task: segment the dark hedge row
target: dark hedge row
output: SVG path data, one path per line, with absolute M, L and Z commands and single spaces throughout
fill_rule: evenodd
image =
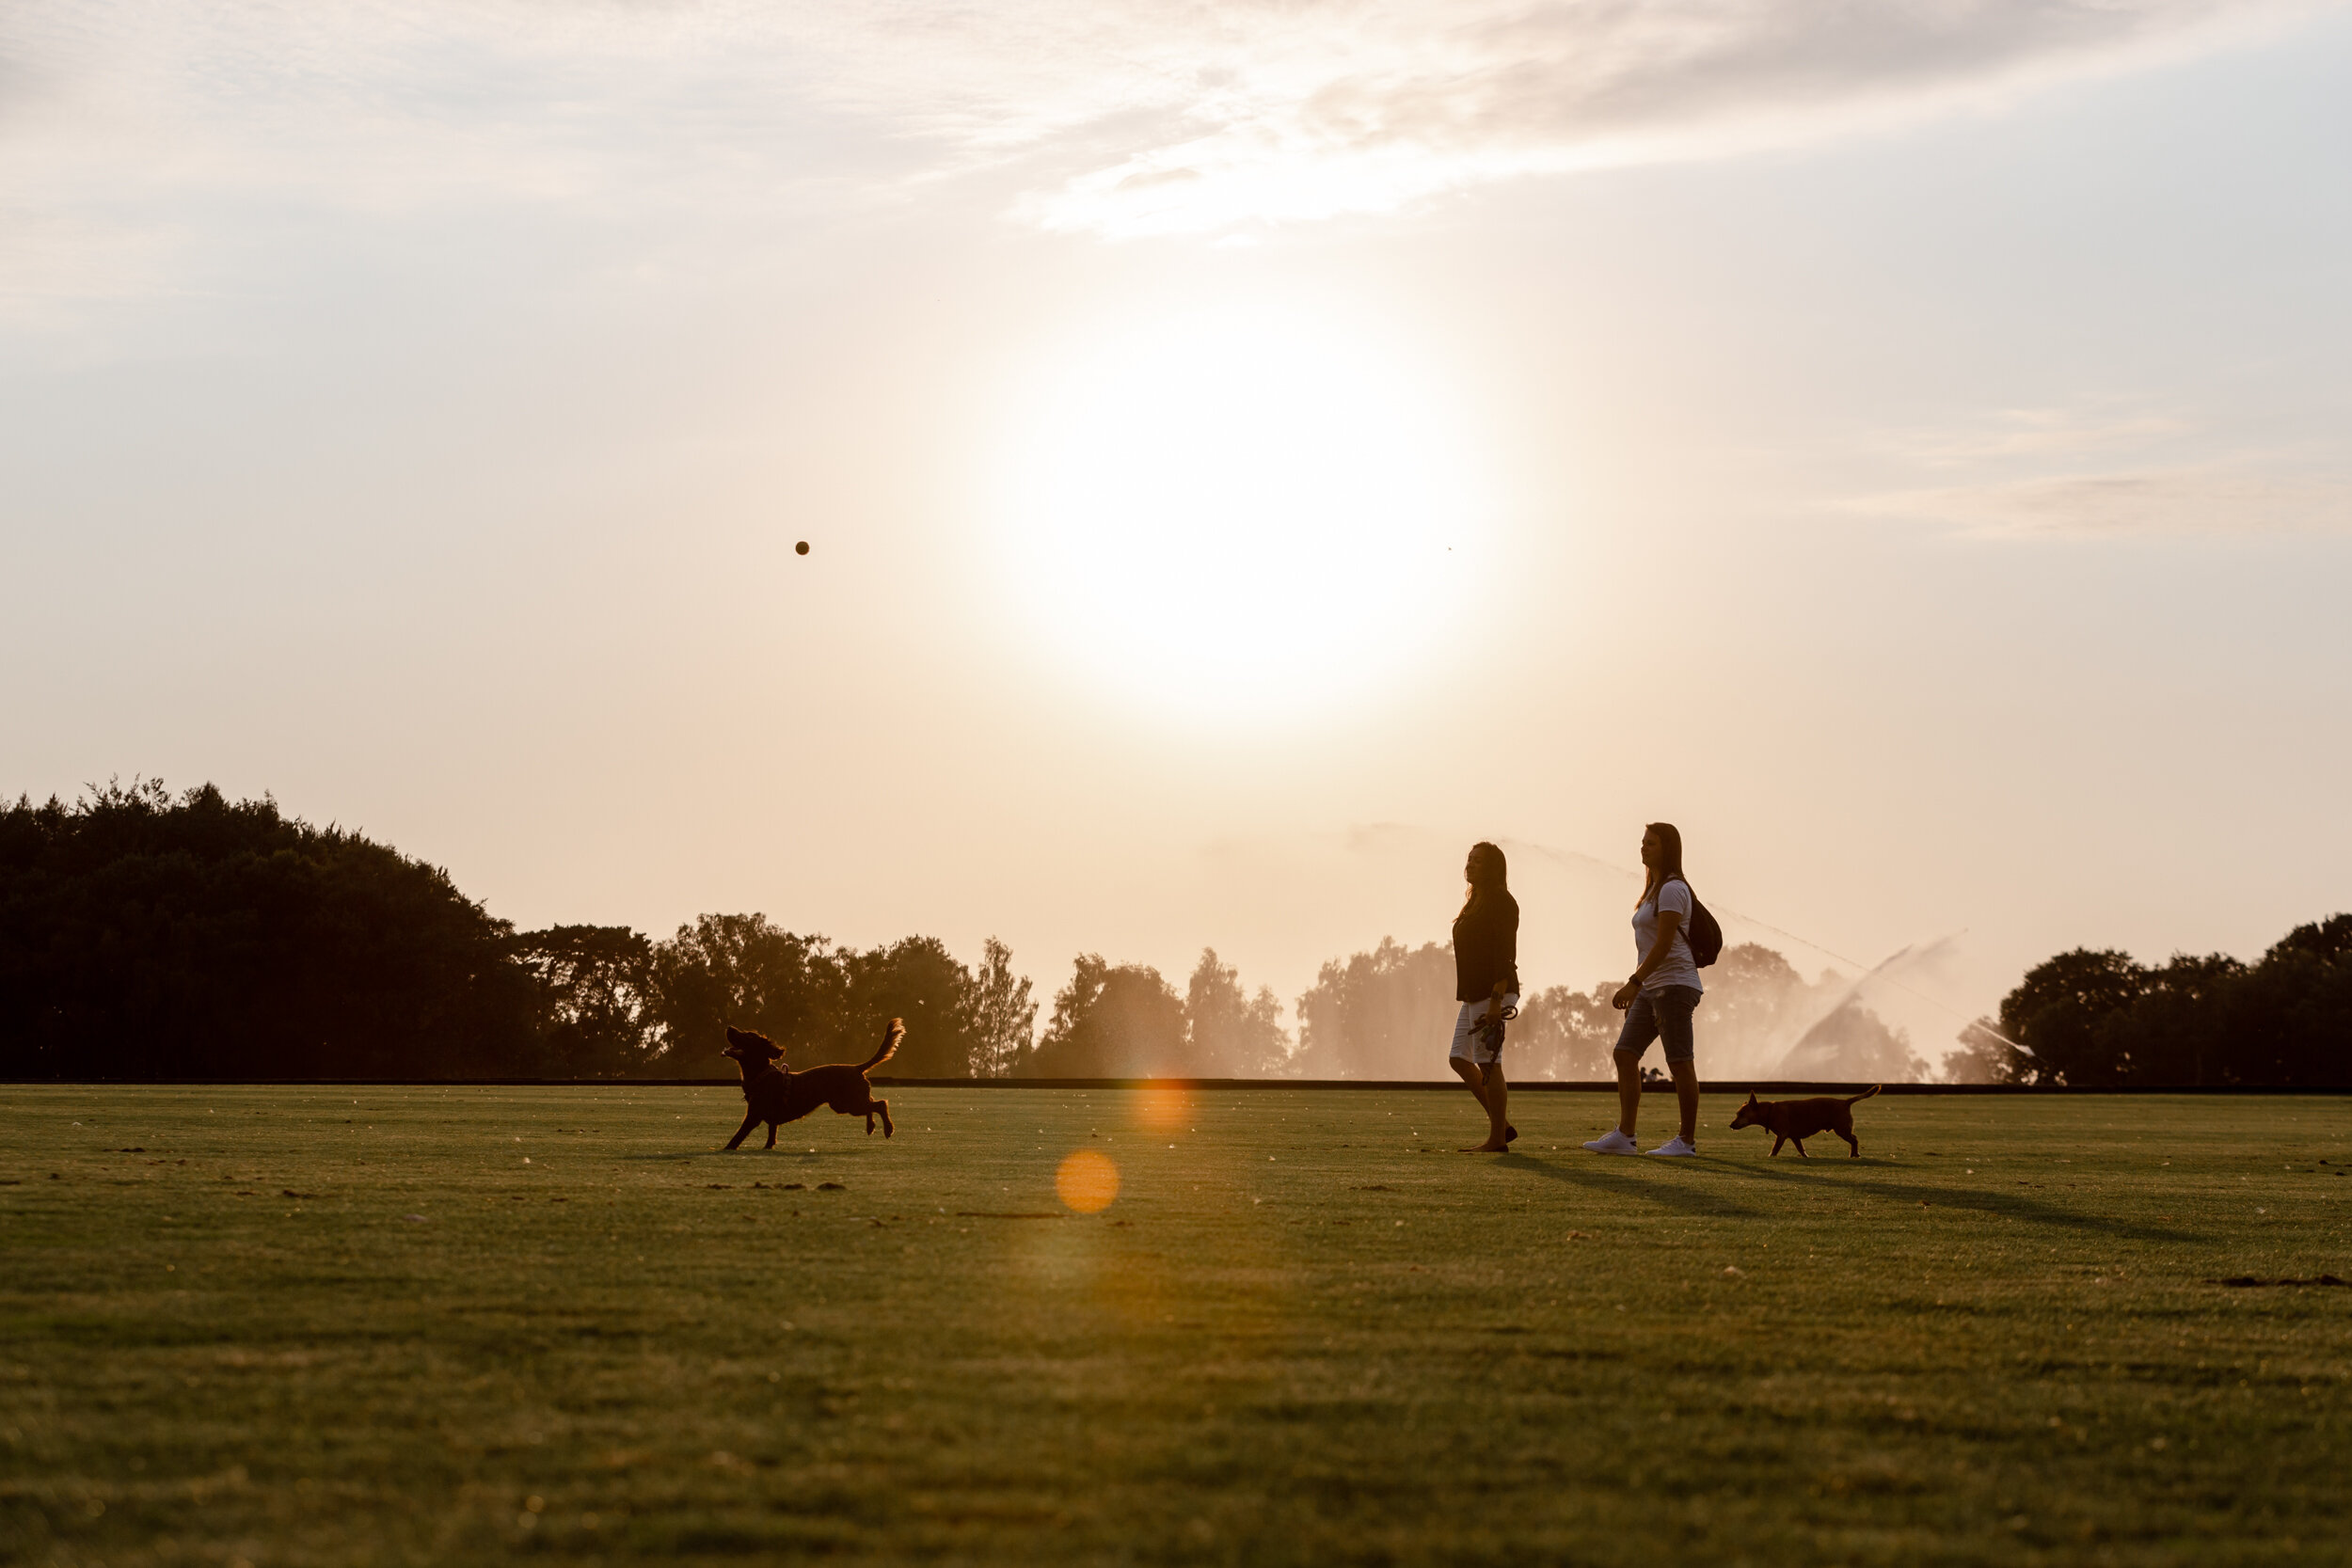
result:
M 2163 965 L 2141 965 L 2123 952 L 2081 949 L 2058 956 L 2031 970 L 2000 1006 L 1997 1035 L 1981 1024 L 1963 1035 L 1963 1076 L 1986 1081 L 2089 1086 L 2138 1085 L 2352 1085 L 2352 913 L 2296 927 L 2252 965 L 2222 955 L 2177 955 Z
M 353 832 L 289 819 L 269 800 L 230 802 L 210 784 L 175 797 L 147 782 L 95 791 L 74 803 L 20 801 L 0 812 L 0 1076 L 28 1078 L 709 1075 L 728 1069 L 717 1055 L 727 1022 L 760 1029 L 789 1044 L 796 1064 L 863 1055 L 885 1018 L 903 1015 L 913 1027 L 897 1070 L 944 1076 L 1002 1071 L 1029 1041 L 1035 1009 L 1002 944 L 992 942 L 977 971 L 956 961 L 935 939 L 916 937 L 862 953 L 779 929 L 759 914 L 707 916 L 660 942 L 624 927 L 568 927 L 521 934 L 461 895 L 446 873 Z

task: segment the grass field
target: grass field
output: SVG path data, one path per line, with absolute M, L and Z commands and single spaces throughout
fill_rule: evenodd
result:
M 2352 1100 L 1881 1098 L 1859 1108 L 1864 1160 L 1824 1138 L 1803 1164 L 1707 1101 L 1699 1161 L 1599 1160 L 1574 1148 L 1611 1117 L 1601 1095 L 1521 1095 L 1521 1156 L 1454 1155 L 1481 1125 L 1467 1093 L 897 1090 L 895 1142 L 827 1115 L 791 1129 L 777 1152 L 716 1153 L 740 1114 L 732 1089 L 0 1088 L 0 1559 L 25 1563 L 435 1563 L 832 1557 L 960 1562 L 2253 1563 L 2351 1559 L 2352 1289 L 2216 1283 L 2352 1275 Z M 1116 1164 L 1118 1199 L 1091 1216 L 1058 1201 L 1056 1170 L 1078 1149 Z

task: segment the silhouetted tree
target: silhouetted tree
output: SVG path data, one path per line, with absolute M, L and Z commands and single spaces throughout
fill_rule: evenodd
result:
M 542 1028 L 534 1065 L 537 1075 L 580 1078 L 608 1077 L 645 1072 L 656 1047 L 648 993 L 653 945 L 642 933 L 626 927 L 564 926 L 526 933 L 516 940 L 516 954 L 538 983 Z
M 649 1064 L 651 1071 L 678 1076 L 713 1076 L 731 1066 L 720 1057 L 728 1025 L 755 1030 L 774 1039 L 795 1070 L 834 1058 L 823 1050 L 834 1042 L 847 994 L 847 979 L 827 938 L 787 932 L 757 912 L 703 915 L 654 947 L 646 985 L 659 1047 Z
M 2079 950 L 2059 955 L 2031 970 L 2000 1006 L 2000 1029 L 2022 1049 L 2008 1066 L 2013 1081 L 2076 1085 L 2248 1084 L 2333 1085 L 2352 1081 L 2352 914 L 2296 927 L 2250 966 L 2224 955 L 2176 955 L 2161 967 L 2143 967 L 2121 952 Z
M 1386 937 L 1375 950 L 1323 964 L 1314 986 L 1299 998 L 1298 1070 L 1307 1077 L 1397 1079 L 1436 1078 L 1447 1073 L 1444 1058 L 1458 1008 L 1452 952 L 1433 942 L 1410 950 Z
M 153 780 L 95 789 L 72 805 L 22 799 L 0 814 L 0 1071 L 9 1075 L 119 1078 L 454 1075 L 507 1072 L 534 1049 L 538 995 L 529 971 L 514 960 L 512 928 L 458 894 L 446 873 L 353 832 L 286 818 L 270 800 L 230 801 L 210 784 L 174 797 Z
M 2236 986 L 2235 1008 L 2226 1024 L 2231 1039 L 2227 1068 L 2235 1082 L 2315 1085 L 2352 1084 L 2352 914 L 2338 913 L 2321 922 L 2296 927 L 2271 948 Z
M 1154 968 L 1139 965 L 1109 965 L 1099 954 L 1077 957 L 1072 982 L 1057 994 L 1051 1021 L 1038 1045 L 1015 1065 L 1016 1075 L 1037 1077 L 1118 1077 L 1188 1076 L 1184 1004 Z
M 985 942 L 982 963 L 974 977 L 971 1000 L 974 1076 L 1005 1076 L 1033 1046 L 1037 1008 L 1029 979 L 1010 973 L 1010 949 L 993 936 Z
M 1518 1080 L 1583 1081 L 1613 1077 L 1611 1053 L 1620 1033 L 1624 1015 L 1610 1006 L 1614 983 L 1606 982 L 1584 993 L 1565 986 L 1548 987 L 1522 1001 L 1519 1019 L 1510 1026 L 1505 1053 L 1506 1073 Z
M 1960 1033 L 1958 1049 L 1946 1057 L 1945 1068 L 1949 1081 L 1963 1084 L 2004 1084 L 2027 1082 L 2031 1058 L 2002 1037 L 1993 1021 L 1981 1018 L 1971 1022 Z
M 1189 1046 L 1185 1075 L 1203 1077 L 1245 1077 L 1276 1073 L 1286 1064 L 1290 1044 L 1279 1022 L 1279 1004 L 1270 988 L 1262 986 L 1254 997 L 1243 991 L 1236 969 L 1221 963 L 1214 950 L 1205 948 L 1188 984 L 1184 1007 Z
M 2077 949 L 2037 965 L 2002 1002 L 1997 1018 L 2001 1032 L 2020 1046 L 2029 1057 L 2023 1065 L 2024 1082 L 2083 1085 L 2121 1083 L 2127 1075 L 2111 1036 L 2102 1038 L 2102 1023 L 2137 1001 L 2147 989 L 2147 973 L 2127 955 L 2119 951 Z
M 902 1017 L 909 1032 L 886 1072 L 906 1077 L 970 1077 L 985 1053 L 977 1029 L 974 975 L 936 938 L 914 937 L 863 953 L 843 955 L 847 981 L 844 1009 L 821 1055 L 834 1061 L 862 1061 L 876 1049 L 888 1018 Z

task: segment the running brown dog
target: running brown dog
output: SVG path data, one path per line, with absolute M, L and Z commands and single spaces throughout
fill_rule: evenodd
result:
M 887 1101 L 873 1095 L 866 1075 L 893 1056 L 905 1033 L 902 1020 L 893 1018 L 877 1053 L 863 1064 L 828 1064 L 795 1073 L 783 1064 L 784 1053 L 766 1035 L 727 1027 L 729 1046 L 720 1053 L 738 1062 L 749 1108 L 745 1120 L 725 1148 L 737 1149 L 756 1124 L 768 1123 L 766 1148 L 774 1148 L 779 1125 L 804 1117 L 821 1105 L 842 1115 L 865 1115 L 869 1136 L 878 1114 L 886 1138 L 895 1134 Z
M 1833 1132 L 1850 1146 L 1850 1157 L 1859 1157 L 1859 1145 L 1852 1129 L 1851 1105 L 1881 1092 L 1877 1085 L 1863 1093 L 1844 1100 L 1830 1097 L 1761 1103 L 1752 1092 L 1730 1124 L 1733 1131 L 1759 1124 L 1775 1136 L 1772 1154 L 1777 1156 L 1784 1142 L 1794 1142 L 1801 1158 L 1806 1157 L 1803 1140 L 1825 1132 Z

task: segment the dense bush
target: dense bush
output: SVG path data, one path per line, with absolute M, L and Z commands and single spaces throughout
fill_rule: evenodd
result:
M 2033 969 L 2003 1001 L 1997 1019 L 1975 1025 L 1962 1037 L 1961 1075 L 1986 1081 L 2084 1086 L 2243 1085 L 2334 1085 L 2352 1083 L 2352 913 L 2295 928 L 2251 966 L 2223 955 L 2176 955 L 2163 965 L 2143 966 L 2122 952 L 2077 950 L 2057 956 Z
M 723 1075 L 730 1067 L 717 1056 L 727 1022 L 771 1033 L 797 1067 L 866 1055 L 887 1017 L 906 1017 L 910 1037 L 892 1069 L 909 1076 L 1001 1073 L 1030 1042 L 1036 1008 L 1005 947 L 992 939 L 977 972 L 956 961 L 935 939 L 917 937 L 862 952 L 779 929 L 760 914 L 704 916 L 661 942 L 626 927 L 566 926 L 519 935 L 458 893 L 447 874 L 356 833 L 289 819 L 271 800 L 230 802 L 210 784 L 173 798 L 157 783 L 95 790 L 74 804 L 24 800 L 0 811 L 0 1077 L 180 1078 Z
M 536 1047 L 536 990 L 528 972 L 512 960 L 512 930 L 459 894 L 445 873 L 352 832 L 289 820 L 269 800 L 230 802 L 210 784 L 173 799 L 157 784 L 99 789 L 72 806 L 23 800 L 0 813 L 0 1071 L 12 1076 L 119 1078 L 404 1074 L 442 1076 L 516 1071 Z

